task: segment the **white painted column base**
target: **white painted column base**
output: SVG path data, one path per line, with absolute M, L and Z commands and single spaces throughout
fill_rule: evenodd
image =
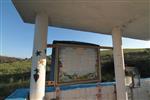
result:
M 35 30 L 34 43 L 32 59 L 31 77 L 30 84 L 30 100 L 43 100 L 45 95 L 45 82 L 46 66 L 46 54 L 47 42 L 47 38 L 48 22 L 48 16 L 43 13 L 40 13 L 36 15 L 35 26 Z
M 116 84 L 117 100 L 128 100 L 127 91 L 126 93 L 125 78 L 125 69 L 124 60 L 124 56 L 122 46 L 122 41 L 121 36 L 122 32 L 120 28 L 118 27 L 114 27 L 116 28 L 113 28 L 112 32 L 113 48 L 114 63 L 115 69 L 115 74 Z

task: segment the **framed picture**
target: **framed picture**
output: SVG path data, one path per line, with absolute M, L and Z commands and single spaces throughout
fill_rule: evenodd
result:
M 57 43 L 58 47 L 56 48 L 55 49 L 55 65 L 54 78 L 56 83 L 60 85 L 70 84 L 83 83 L 96 82 L 100 82 L 101 78 L 100 71 L 100 62 L 99 53 L 100 51 L 98 46 L 74 44 L 67 44 Z

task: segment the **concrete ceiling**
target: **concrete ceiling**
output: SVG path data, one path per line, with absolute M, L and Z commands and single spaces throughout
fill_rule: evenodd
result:
M 117 26 L 122 27 L 123 31 L 123 36 L 126 37 L 144 40 L 150 40 L 150 0 L 13 0 L 13 2 L 17 10 L 25 23 L 35 23 L 35 18 L 36 14 L 40 12 L 44 12 L 48 14 L 49 18 L 49 26 L 52 26 L 65 28 L 78 30 L 85 31 L 94 32 L 98 33 L 111 34 L 111 31 L 113 27 Z

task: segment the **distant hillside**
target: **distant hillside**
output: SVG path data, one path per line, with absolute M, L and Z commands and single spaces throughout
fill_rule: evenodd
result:
M 12 57 L 3 56 L 0 56 L 0 63 L 10 63 L 23 60 L 24 59 Z
M 141 49 L 143 48 L 139 49 L 126 49 L 122 50 L 125 52 L 123 53 L 134 52 L 142 52 L 146 50 L 147 49 L 149 48 Z
M 23 58 L 25 59 L 14 57 L 0 56 L 0 63 L 10 63 L 18 61 L 29 60 L 31 59 L 29 58 Z M 147 49 L 124 49 L 124 54 L 129 53 L 138 52 L 136 53 L 147 51 L 145 50 L 149 51 L 148 50 L 150 51 L 150 48 L 145 48 Z M 103 56 L 107 55 L 111 55 L 112 54 L 112 50 L 104 50 L 106 51 L 101 51 L 101 55 Z M 48 56 L 46 57 L 49 59 L 52 57 Z
M 124 54 L 125 66 L 127 67 L 131 66 L 129 67 L 134 67 L 138 69 L 140 74 L 142 78 L 150 77 L 150 48 L 145 48 L 147 49 L 124 49 Z M 114 66 L 113 55 L 112 50 L 104 50 L 106 51 L 101 51 L 101 59 L 102 79 L 104 81 L 110 81 L 114 80 Z

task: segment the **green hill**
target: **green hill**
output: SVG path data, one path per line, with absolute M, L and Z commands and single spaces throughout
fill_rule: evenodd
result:
M 19 61 L 23 60 L 24 59 L 12 57 L 2 56 L 0 56 L 0 62 L 3 63 L 9 63 Z

